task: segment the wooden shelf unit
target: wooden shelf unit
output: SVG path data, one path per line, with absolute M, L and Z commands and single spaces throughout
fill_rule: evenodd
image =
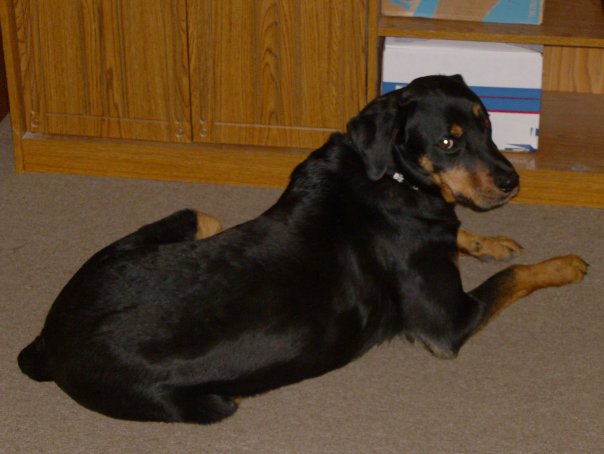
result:
M 193 121 L 194 139 L 187 136 L 187 112 L 203 110 L 186 102 L 174 114 L 174 102 L 160 103 L 166 96 L 140 96 L 135 98 L 152 112 L 167 110 L 166 128 L 184 132 L 168 143 L 136 132 L 87 136 L 73 129 L 47 130 L 39 126 L 39 117 L 27 100 L 40 97 L 30 86 L 34 59 L 27 41 L 48 46 L 48 42 L 28 37 L 38 27 L 23 27 L 23 16 L 33 14 L 36 20 L 48 20 L 48 11 L 37 11 L 43 6 L 52 9 L 52 1 L 0 0 L 0 20 L 4 41 L 17 172 L 38 171 L 284 187 L 292 168 L 309 154 L 309 142 L 269 142 L 266 128 L 279 112 L 282 125 L 270 137 L 290 137 L 290 117 L 306 112 L 296 126 L 301 137 L 309 132 L 308 121 L 325 120 L 326 129 L 344 128 L 346 118 L 378 93 L 381 52 L 385 36 L 545 44 L 550 63 L 543 103 L 540 150 L 534 155 L 509 155 L 521 173 L 522 189 L 516 201 L 604 208 L 604 14 L 600 0 L 546 0 L 544 23 L 540 26 L 397 18 L 380 15 L 380 0 L 305 1 L 309 9 L 305 19 L 332 40 L 328 52 L 315 50 L 327 39 L 303 32 L 304 27 L 286 32 L 290 44 L 275 27 L 295 24 L 293 11 L 303 3 L 290 0 L 273 9 L 270 2 L 248 2 L 246 6 L 263 18 L 265 26 L 257 28 L 253 42 L 260 47 L 248 50 L 245 61 L 257 72 L 255 89 L 242 90 L 250 116 L 261 126 L 250 140 L 246 121 L 241 121 L 242 145 L 227 145 L 211 139 L 199 141 L 207 121 Z M 180 37 L 180 56 L 188 51 L 196 87 L 209 87 L 207 81 L 195 79 L 199 72 L 218 71 L 211 59 L 222 48 L 222 56 L 232 56 L 221 35 L 215 35 L 214 44 L 203 47 L 196 39 L 196 31 L 209 31 L 201 22 L 217 23 L 204 10 L 208 5 L 228 23 L 231 17 L 242 17 L 226 0 L 154 0 L 142 18 L 160 29 L 168 27 L 170 36 Z M 93 92 L 96 105 L 120 109 L 133 100 L 119 98 L 126 88 L 139 89 L 141 80 L 168 92 L 186 76 L 187 68 L 181 68 L 164 81 L 140 75 L 108 93 L 121 102 L 108 102 L 106 91 Z M 222 70 L 231 85 L 215 84 L 227 94 L 250 70 L 238 70 L 241 58 L 231 58 Z M 216 124 L 233 123 L 218 98 L 178 89 L 173 100 L 190 94 L 193 100 L 214 99 Z M 57 101 L 88 99 L 58 77 L 55 81 L 66 88 L 65 97 L 48 88 L 47 92 Z M 565 93 L 580 77 L 570 69 L 587 68 L 588 93 Z M 113 72 L 91 67 L 91 82 L 98 84 L 108 76 L 129 75 L 129 71 Z M 56 38 L 55 51 L 80 52 L 81 46 Z M 145 64 L 155 62 L 153 47 L 141 46 L 141 54 L 132 53 Z M 305 108 L 296 96 L 303 96 L 291 87 L 290 78 L 306 89 L 303 99 L 311 107 Z M 301 67 L 312 82 L 315 73 L 330 76 L 310 84 L 295 69 Z M 117 54 L 114 65 L 139 64 Z M 62 15 L 49 25 L 65 33 Z M 117 115 L 122 129 L 130 127 L 129 117 Z M 183 36 L 182 17 L 188 17 L 191 30 Z M 129 46 L 109 46 L 115 53 L 128 50 Z M 100 65 L 107 65 L 106 59 L 87 56 Z M 211 58 L 201 58 L 199 51 L 206 48 Z M 343 91 L 350 106 L 342 108 Z M 151 7 L 158 8 L 163 14 L 151 14 Z M 52 53 L 40 51 L 38 57 L 45 58 Z M 279 20 L 274 14 L 285 14 L 286 20 Z M 126 1 L 120 8 L 135 8 Z M 103 24 L 115 25 L 109 16 Z M 269 120 L 253 116 L 266 113 Z M 261 8 L 268 8 L 271 14 L 266 16 Z M 120 38 L 123 34 L 113 33 L 109 37 Z M 175 56 L 173 50 L 160 55 Z M 234 111 L 246 110 L 235 104 Z M 335 66 L 325 72 L 325 64 Z M 247 16 L 252 25 L 258 20 Z M 83 17 L 93 23 L 96 17 Z M 336 28 L 333 17 L 341 22 Z M 173 20 L 155 20 L 164 16 Z M 89 30 L 103 30 L 95 25 Z M 87 59 L 73 59 L 80 64 Z M 132 18 L 141 19 L 136 11 Z M 229 27 L 216 27 L 217 32 Z M 71 21 L 77 24 L 77 14 Z
M 523 190 L 516 201 L 534 203 L 575 205 L 604 208 L 604 93 L 576 93 L 545 91 L 543 95 L 539 151 L 533 154 L 508 153 L 509 157 L 520 170 Z M 380 67 L 380 56 L 384 37 L 398 37 L 500 42 L 526 44 L 540 44 L 557 48 L 592 48 L 604 51 L 604 8 L 600 0 L 581 0 L 574 2 L 562 0 L 546 0 L 543 24 L 538 26 L 533 25 L 505 24 L 382 16 L 376 6 L 374 19 L 377 24 L 375 41 L 371 44 L 379 49 L 369 64 L 370 69 Z M 370 88 L 379 86 L 380 72 L 378 68 L 375 73 L 370 73 L 369 80 Z M 604 67 L 598 73 L 600 79 L 604 78 Z

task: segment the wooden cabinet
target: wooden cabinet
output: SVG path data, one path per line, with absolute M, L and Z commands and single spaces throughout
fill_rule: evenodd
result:
M 190 141 L 191 136 L 186 18 L 186 0 L 84 0 L 78 1 L 25 0 L 14 3 L 20 29 L 19 51 L 27 130 L 34 133 L 181 142 Z
M 347 121 L 367 102 L 367 0 L 0 0 L 2 33 L 6 60 L 17 171 L 41 171 L 275 186 L 284 186 L 292 169 L 335 130 L 344 128 Z
M 0 119 L 2 119 L 9 113 L 8 92 L 6 78 L 5 74 L 6 74 L 4 62 L 4 56 L 0 51 Z M 2 42 L 0 38 L 0 44 Z
M 348 119 L 365 104 L 366 41 L 365 2 L 360 0 L 263 0 L 76 0 L 72 1 L 38 0 L 8 1 L 5 7 L 14 13 L 25 129 L 28 133 L 169 142 L 284 146 L 313 148 L 320 145 L 330 133 L 343 127 Z
M 210 0 L 191 3 L 190 28 L 192 101 L 194 117 L 194 138 L 201 142 L 304 147 L 312 148 L 321 145 L 328 134 L 343 127 L 349 118 L 364 106 L 366 99 L 366 20 L 365 2 L 356 0 L 283 0 L 261 1 L 239 0 Z

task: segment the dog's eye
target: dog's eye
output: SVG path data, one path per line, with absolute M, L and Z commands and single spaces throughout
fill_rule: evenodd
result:
M 455 141 L 450 137 L 449 138 L 448 136 L 443 138 L 438 142 L 438 146 L 442 149 L 448 151 L 448 150 L 452 150 L 455 145 Z

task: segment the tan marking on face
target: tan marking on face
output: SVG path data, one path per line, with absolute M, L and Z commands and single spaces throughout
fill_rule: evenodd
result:
M 462 127 L 461 126 L 457 124 L 453 124 L 450 130 L 450 132 L 451 136 L 458 139 L 461 138 L 464 132 Z
M 433 174 L 433 178 L 435 182 L 440 189 L 443 199 L 448 203 L 455 203 L 456 199 L 455 195 L 452 189 L 448 184 L 444 182 L 441 176 L 437 174 Z
M 443 185 L 448 190 L 445 192 L 450 192 L 454 200 L 457 198 L 456 195 L 461 195 L 466 198 L 474 201 L 475 197 L 475 189 L 478 183 L 472 174 L 462 167 L 455 167 L 440 173 L 440 178 L 442 182 L 441 191 L 443 193 Z M 446 197 L 445 200 L 449 201 Z
M 472 109 L 472 111 L 475 117 L 479 119 L 483 112 L 483 111 L 482 107 L 478 104 L 475 104 Z
M 419 162 L 422 167 L 425 170 L 430 173 L 433 173 L 434 171 L 433 165 L 429 158 L 425 155 L 423 155 L 422 157 L 421 155 Z
M 473 165 L 471 173 L 467 168 L 459 166 L 440 172 L 435 172 L 433 164 L 428 157 L 424 155 L 419 160 L 420 165 L 430 174 L 431 178 L 440 189 L 442 197 L 449 203 L 455 203 L 460 197 L 471 202 L 476 206 L 481 208 L 488 209 L 505 202 L 500 191 L 494 186 L 493 180 L 487 171 L 479 165 Z
M 455 203 L 456 199 L 454 194 L 450 188 L 444 183 L 440 175 L 440 174 L 434 172 L 434 168 L 432 163 L 428 157 L 424 155 L 419 160 L 420 164 L 430 175 L 432 179 L 435 183 L 440 189 L 443 197 L 448 203 Z
M 482 108 L 479 104 L 475 104 L 473 107 L 472 111 L 476 118 L 480 119 L 482 116 L 482 121 L 485 128 L 490 128 L 491 124 L 488 117 Z

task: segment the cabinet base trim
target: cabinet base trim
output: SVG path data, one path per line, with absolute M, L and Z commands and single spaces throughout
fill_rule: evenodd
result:
M 123 141 L 88 139 L 64 136 L 50 136 L 28 133 L 20 139 L 23 170 L 27 171 L 167 180 L 273 187 L 282 188 L 286 186 L 291 172 L 296 165 L 307 157 L 311 150 L 262 147 L 248 147 L 225 145 L 192 145 L 168 144 L 138 141 Z M 529 170 L 519 169 L 521 180 L 521 192 L 513 201 L 521 203 L 578 206 L 594 208 L 604 208 L 604 173 L 587 173 L 551 170 Z

